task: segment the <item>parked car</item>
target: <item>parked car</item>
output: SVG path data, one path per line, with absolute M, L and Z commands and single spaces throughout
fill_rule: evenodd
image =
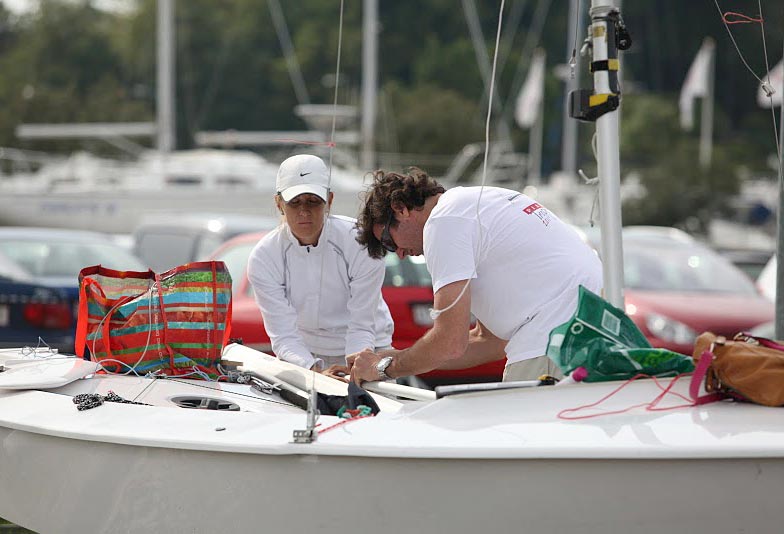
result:
M 146 216 L 133 231 L 133 252 L 153 270 L 160 273 L 186 263 L 207 259 L 210 253 L 230 238 L 243 233 L 272 230 L 278 223 L 278 219 L 270 217 L 225 214 L 166 213 Z
M 413 345 L 434 324 L 428 313 L 433 304 L 433 296 L 431 279 L 422 257 L 408 257 L 401 261 L 394 253 L 385 256 L 386 269 L 382 292 L 383 297 L 389 307 L 394 322 L 393 347 L 402 349 Z M 270 340 L 263 327 L 262 317 L 253 297 L 252 288 L 246 274 L 247 261 L 252 249 L 266 232 L 257 232 L 237 236 L 224 244 L 211 255 L 211 259 L 225 261 L 233 280 L 232 338 L 241 338 L 243 343 L 258 350 L 271 353 Z M 429 385 L 460 382 L 501 380 L 505 359 L 490 363 L 468 369 L 452 371 L 433 371 L 420 376 Z
M 46 344 L 65 352 L 73 352 L 78 300 L 78 273 L 84 267 L 98 264 L 118 270 L 147 270 L 137 258 L 104 234 L 84 231 L 41 228 L 6 227 L 0 229 L 0 317 L 1 342 L 4 346 L 37 345 L 39 335 Z
M 760 295 L 749 278 L 729 261 L 680 230 L 660 227 L 626 227 L 623 231 L 624 280 L 626 312 L 653 345 L 686 354 L 692 354 L 695 337 L 706 330 L 728 337 L 772 320 L 774 313 L 773 304 Z M 591 243 L 598 251 L 598 235 L 593 231 L 587 235 Z
M 731 262 L 747 275 L 752 281 L 756 281 L 773 253 L 769 250 L 751 249 L 720 249 L 716 251 Z
M 50 347 L 64 350 L 74 346 L 73 302 L 66 290 L 59 288 L 52 288 L 34 282 L 31 276 L 0 254 L 0 348 L 7 348 L 25 346 L 37 347 L 39 335 Z

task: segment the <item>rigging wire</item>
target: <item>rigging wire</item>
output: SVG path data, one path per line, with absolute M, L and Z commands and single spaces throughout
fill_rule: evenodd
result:
M 332 166 L 335 143 L 334 139 L 335 137 L 337 109 L 338 94 L 340 77 L 340 72 L 343 30 L 344 6 L 344 0 L 341 0 L 340 5 L 338 36 L 338 41 L 335 76 L 335 86 L 333 102 L 333 111 L 329 144 L 328 181 L 328 189 L 331 189 Z
M 226 395 L 231 395 L 250 398 L 254 400 L 260 400 L 266 402 L 288 406 L 294 406 L 290 403 L 269 399 L 255 395 L 251 395 L 243 393 L 225 390 L 217 390 Z M 206 385 L 195 382 L 188 382 L 171 377 L 166 377 L 168 381 L 176 382 L 190 386 L 208 389 L 214 392 L 216 389 Z
M 519 0 L 513 2 L 510 8 L 510 12 L 506 26 L 506 34 L 503 39 L 503 44 L 500 51 L 498 66 L 499 73 L 503 72 L 506 64 L 512 52 L 515 39 L 525 10 L 526 0 Z
M 477 250 L 481 252 L 483 237 L 483 232 L 480 217 L 480 204 L 486 182 L 490 135 L 490 124 L 492 115 L 493 103 L 494 87 L 501 32 L 503 20 L 503 11 L 506 0 L 501 0 L 499 11 L 497 29 L 490 82 L 486 120 L 485 127 L 485 148 L 483 161 L 482 180 L 479 194 L 476 204 L 476 214 L 479 233 L 479 237 Z M 430 317 L 434 320 L 443 313 L 454 307 L 464 295 L 471 281 L 477 275 L 478 259 L 474 261 L 474 267 L 472 275 L 467 279 L 461 291 L 454 301 L 446 307 L 442 309 L 430 308 Z
M 714 0 L 714 2 L 729 36 L 741 60 L 748 70 L 761 85 L 765 91 L 771 103 L 771 112 L 772 120 L 778 164 L 779 180 L 782 181 L 782 155 L 778 131 L 779 126 L 776 119 L 775 108 L 772 104 L 772 95 L 769 75 L 770 71 L 764 27 L 764 17 L 763 17 L 761 0 L 758 0 L 759 17 L 755 18 L 733 12 L 722 13 L 718 0 Z M 751 22 L 760 23 L 766 72 L 765 77 L 767 81 L 763 81 L 748 64 L 735 39 L 729 27 L 730 24 L 747 23 Z M 739 16 L 742 20 L 733 21 L 727 20 L 728 15 Z
M 500 49 L 497 71 L 502 74 L 512 52 L 514 43 L 525 9 L 526 0 L 521 0 L 511 4 L 510 14 L 507 21 L 503 43 L 499 45 Z M 498 94 L 498 104 L 502 111 L 506 109 L 505 101 Z M 483 102 L 487 96 L 488 86 L 485 82 L 483 89 L 483 93 L 479 102 Z M 511 93 L 507 97 L 507 101 L 514 98 Z M 504 116 L 504 121 L 508 121 L 510 117 Z M 487 54 L 486 47 L 483 54 Z M 481 36 L 481 28 L 479 32 Z M 484 43 L 484 39 L 480 42 Z M 503 136 L 503 129 L 501 131 Z
M 778 156 L 779 178 L 781 181 L 782 173 L 782 159 L 781 148 L 779 140 L 778 128 L 784 126 L 784 125 L 777 125 L 775 109 L 772 103 L 772 93 L 768 93 L 768 97 L 771 104 L 770 108 L 771 112 L 772 122 L 774 130 L 775 144 Z M 770 69 L 765 34 L 765 29 L 764 20 L 762 14 L 762 9 L 761 0 L 758 0 L 759 14 L 759 21 L 760 25 L 765 63 L 766 73 L 766 82 L 769 88 L 770 86 Z
M 224 71 L 236 36 L 234 32 L 230 31 L 223 35 L 220 41 L 220 47 L 211 70 L 212 70 L 210 78 L 202 96 L 201 101 L 195 112 L 194 127 L 194 131 L 200 131 L 205 120 L 212 107 L 212 105 L 224 80 Z
M 279 1 L 277 0 L 267 0 L 267 4 L 278 39 L 280 45 L 283 52 L 290 78 L 299 104 L 310 104 L 310 99 L 293 46 L 287 24 Z
M 722 21 L 737 52 L 741 60 L 751 74 L 762 84 L 762 80 L 749 65 L 739 47 L 728 25 L 736 22 L 728 22 L 725 17 L 725 14 L 721 10 L 718 0 L 713 0 L 722 19 Z M 759 22 L 761 26 L 765 26 L 761 16 Z M 763 32 L 763 42 L 764 40 L 764 30 Z M 766 65 L 767 63 L 767 56 L 766 59 Z M 761 4 L 760 9 L 761 11 Z
M 335 80 L 331 129 L 328 145 L 329 149 L 328 168 L 327 203 L 324 213 L 324 221 L 319 239 L 322 243 L 322 249 L 326 247 L 324 232 L 326 231 L 330 212 L 329 196 L 331 192 L 331 184 L 333 165 L 333 158 L 335 146 L 335 135 L 340 76 L 344 13 L 344 0 L 341 0 L 340 4 L 337 48 L 336 57 Z M 323 291 L 324 265 L 325 254 L 323 250 L 320 253 L 320 262 L 319 285 L 316 312 L 317 320 L 320 324 L 320 303 Z M 316 386 L 316 362 L 311 368 L 311 385 L 310 390 L 312 399 Z M 316 410 L 316 421 L 318 418 L 318 413 Z M 309 411 L 311 408 L 309 401 Z M 316 409 L 314 405 L 312 409 Z
M 147 292 L 149 292 L 148 305 L 148 328 L 147 337 L 144 349 L 139 358 L 132 366 L 119 360 L 106 358 L 98 362 L 102 369 L 107 372 L 112 372 L 100 362 L 109 361 L 120 363 L 130 369 L 121 375 L 125 376 L 131 373 L 131 372 L 137 376 L 141 376 L 136 372 L 136 367 L 142 362 L 149 348 L 151 339 L 151 333 L 153 329 L 152 318 L 153 294 L 156 284 L 156 280 L 151 280 Z M 119 299 L 115 305 L 104 315 L 98 324 L 92 342 L 92 355 L 98 361 L 96 354 L 96 342 L 98 338 L 98 332 L 102 332 L 102 325 L 108 319 L 111 324 L 111 315 L 122 305 L 128 302 L 124 299 Z M 109 339 L 104 340 L 108 353 L 109 343 Z
M 276 139 L 277 142 L 287 142 L 304 145 L 317 146 L 327 146 L 329 150 L 329 156 L 327 164 L 328 174 L 328 182 L 327 187 L 328 195 L 331 193 L 331 184 L 333 165 L 333 157 L 336 144 L 335 139 L 338 95 L 339 91 L 343 33 L 344 7 L 345 5 L 344 0 L 341 0 L 340 5 L 339 17 L 337 50 L 332 119 L 329 141 L 325 142 L 314 142 L 289 139 Z M 318 311 L 320 308 L 320 302 L 322 294 L 324 270 L 324 254 L 321 252 L 321 263 L 318 295 L 316 307 Z M 330 213 L 329 196 L 328 196 L 326 208 L 324 212 L 324 223 L 322 229 L 322 235 L 327 226 Z M 312 369 L 312 382 L 314 388 L 315 386 L 315 363 Z
M 568 63 L 570 67 L 570 75 L 571 79 L 575 79 L 575 72 L 577 61 L 576 57 L 577 51 L 577 44 L 579 36 L 579 31 L 580 17 L 579 17 L 581 1 L 577 0 L 576 13 L 574 31 L 573 36 L 574 34 L 573 47 L 571 57 Z
M 540 41 L 545 21 L 553 0 L 539 0 L 535 9 L 532 22 L 521 51 L 513 81 L 510 87 L 519 89 L 524 84 L 524 78 L 528 71 L 528 67 L 536 44 Z M 503 109 L 503 113 L 504 117 L 510 117 L 514 110 L 516 99 L 512 98 L 508 98 L 505 103 Z

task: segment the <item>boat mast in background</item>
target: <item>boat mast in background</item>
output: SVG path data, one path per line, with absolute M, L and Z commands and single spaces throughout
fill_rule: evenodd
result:
M 488 52 L 482 32 L 481 25 L 476 5 L 475 0 L 462 0 L 463 11 L 469 30 L 470 35 L 480 74 L 483 80 L 485 88 L 485 94 L 487 94 L 492 83 L 492 70 Z M 500 142 L 507 146 L 511 146 L 511 129 L 506 116 L 503 112 L 503 104 L 497 88 L 493 88 L 494 93 L 491 99 L 488 95 L 488 100 L 493 102 L 494 111 L 499 113 L 499 119 L 497 126 L 497 134 Z
M 175 0 L 158 0 L 157 9 L 157 53 L 158 57 L 157 66 L 157 147 L 160 153 L 168 153 L 176 149 L 175 127 L 174 86 L 175 59 L 174 52 L 174 8 Z
M 287 68 L 297 100 L 299 105 L 310 105 L 310 101 L 309 94 L 295 53 L 294 48 L 288 28 L 279 0 L 268 0 L 267 3 L 271 17 L 286 63 Z
M 579 88 L 580 72 L 580 62 L 577 57 L 580 47 L 577 43 L 579 36 L 583 35 L 584 27 L 583 19 L 579 12 L 579 0 L 570 0 L 567 39 L 567 55 L 574 53 L 574 59 L 570 64 L 571 74 L 566 79 L 565 109 L 569 108 L 569 94 Z M 577 167 L 578 153 L 577 148 L 579 123 L 565 113 L 564 117 L 561 162 L 562 171 L 577 180 Z M 576 28 L 574 36 L 571 32 L 572 28 Z
M 701 123 L 699 151 L 699 159 L 700 165 L 703 170 L 708 170 L 711 164 L 713 147 L 715 83 L 715 41 L 709 37 L 704 41 L 709 50 L 708 57 L 706 94 L 702 101 Z
M 777 90 L 781 92 L 778 150 L 778 174 L 779 196 L 777 235 L 777 264 L 775 312 L 775 338 L 778 340 L 784 339 L 784 256 L 784 204 L 784 94 L 784 76 L 781 76 L 780 81 L 781 82 Z
M 597 151 L 601 214 L 601 252 L 603 263 L 604 297 L 616 307 L 624 309 L 623 282 L 623 259 L 621 235 L 622 225 L 620 191 L 619 118 L 620 93 L 618 51 L 628 49 L 632 42 L 620 16 L 620 12 L 614 5 L 612 0 L 593 0 L 590 11 L 591 23 L 589 34 L 592 54 L 593 90 L 577 90 L 570 93 L 570 114 L 573 118 L 596 123 Z
M 377 103 L 378 73 L 378 0 L 363 0 L 363 22 L 362 69 L 361 152 L 360 165 L 364 172 L 376 168 L 375 146 L 375 131 Z

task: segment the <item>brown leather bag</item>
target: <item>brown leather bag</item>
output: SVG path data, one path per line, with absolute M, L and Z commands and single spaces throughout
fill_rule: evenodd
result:
M 749 401 L 768 406 L 784 406 L 784 346 L 778 342 L 741 333 L 736 335 L 733 341 L 709 332 L 703 332 L 695 342 L 693 357 L 696 367 L 692 380 L 692 396 L 699 404 L 728 397 Z M 696 394 L 704 375 L 705 390 L 712 394 L 698 398 Z

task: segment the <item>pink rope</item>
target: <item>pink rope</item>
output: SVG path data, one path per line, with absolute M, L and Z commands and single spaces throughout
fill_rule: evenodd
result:
M 344 419 L 334 424 L 323 429 L 317 431 L 318 435 L 320 435 L 326 432 L 347 424 L 354 421 L 371 417 L 374 417 L 374 415 L 368 415 L 364 416 L 353 417 L 348 419 Z
M 633 409 L 643 407 L 648 411 L 665 411 L 680 408 L 689 407 L 694 405 L 694 401 L 690 398 L 676 392 L 672 391 L 674 385 L 682 376 L 688 376 L 688 374 L 680 374 L 674 377 L 665 388 L 656 377 L 644 374 L 638 374 L 628 380 L 596 402 L 573 408 L 568 408 L 561 411 L 557 414 L 558 419 L 571 420 L 578 420 L 625 413 Z M 639 378 L 651 378 L 661 391 L 653 400 L 612 411 L 607 411 L 595 414 L 585 415 L 571 415 L 586 409 L 597 407 L 610 398 L 618 393 L 627 386 Z M 667 394 L 676 396 L 686 401 L 688 403 L 661 408 L 657 406 Z
M 763 23 L 764 21 L 763 17 L 756 18 L 750 17 L 741 13 L 733 12 L 727 12 L 723 14 L 723 21 L 727 24 L 736 24 L 759 23 Z M 737 17 L 737 20 L 730 20 L 730 17 Z

